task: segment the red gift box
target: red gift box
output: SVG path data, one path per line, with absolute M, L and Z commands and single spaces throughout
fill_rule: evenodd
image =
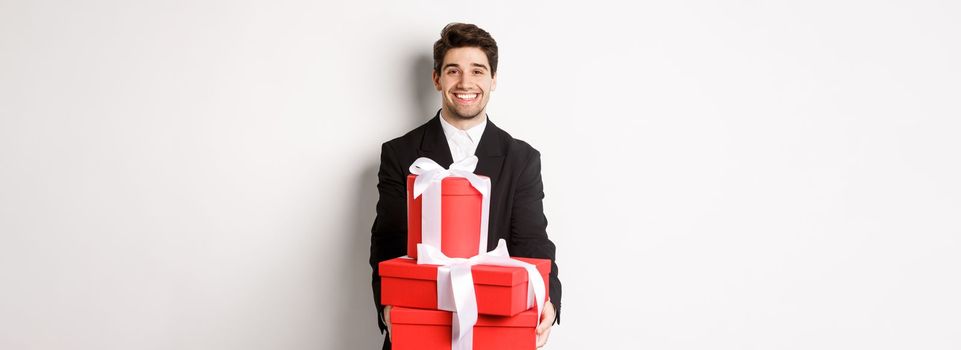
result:
M 419 350 L 450 350 L 452 337 L 451 331 L 452 313 L 445 311 L 392 307 L 390 314 L 392 348 L 396 350 L 414 349 Z M 473 350 L 495 349 L 500 350 L 531 350 L 536 348 L 536 337 L 535 328 L 538 322 L 536 309 L 531 309 L 511 317 L 479 315 L 473 330 Z
M 380 262 L 379 273 L 381 277 L 381 304 L 426 309 L 437 309 L 437 273 L 438 265 L 417 264 L 416 260 L 403 257 Z M 528 276 L 525 268 L 484 265 L 473 265 L 471 269 L 479 314 L 510 316 L 516 315 L 528 309 Z M 541 275 L 545 286 L 545 295 L 549 295 L 549 282 L 548 275 L 551 269 L 550 259 L 512 258 L 517 260 L 533 264 Z
M 448 177 L 441 180 L 441 247 L 437 247 L 448 257 L 469 258 L 479 254 L 482 194 L 474 188 L 466 178 L 458 177 Z M 407 256 L 417 258 L 417 244 L 421 242 L 422 216 L 422 209 L 423 195 L 415 199 L 413 193 L 414 183 L 417 175 L 412 174 L 407 177 L 408 206 L 408 243 Z

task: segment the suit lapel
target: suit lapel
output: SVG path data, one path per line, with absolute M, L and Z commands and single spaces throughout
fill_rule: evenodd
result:
M 418 154 L 421 157 L 426 157 L 431 159 L 438 164 L 447 169 L 453 162 L 449 146 L 439 120 L 440 116 L 439 112 L 427 123 L 424 134 Z
M 500 176 L 500 173 L 504 162 L 508 140 L 505 138 L 506 134 L 488 119 L 488 123 L 486 127 L 474 155 L 478 156 L 478 164 L 474 173 L 490 177 L 492 181 L 492 185 L 495 189 Z
M 476 174 L 490 177 L 492 186 L 489 228 L 493 231 L 488 234 L 487 250 L 495 248 L 498 239 L 503 237 L 497 232 L 498 222 L 502 220 L 499 202 L 499 197 L 503 195 L 500 191 L 504 191 L 499 184 L 507 179 L 502 179 L 501 173 L 506 157 L 506 151 L 509 145 L 510 137 L 502 130 L 495 125 L 488 119 L 488 123 L 486 127 L 474 155 L 478 156 L 478 164 L 475 170 Z

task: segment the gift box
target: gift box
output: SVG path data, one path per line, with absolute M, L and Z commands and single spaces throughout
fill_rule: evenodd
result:
M 381 301 L 383 305 L 388 305 L 427 309 L 438 309 L 437 272 L 439 265 L 417 264 L 417 260 L 401 257 L 379 263 L 379 273 L 381 277 Z M 493 266 L 487 265 L 473 265 L 471 269 L 479 314 L 510 316 L 516 315 L 528 309 L 529 293 L 527 271 L 520 267 Z M 544 281 L 545 295 L 549 295 L 549 280 L 548 275 L 551 269 L 550 259 L 512 258 L 534 265 Z
M 452 337 L 452 313 L 445 311 L 392 307 L 390 314 L 392 348 L 396 350 L 450 350 Z M 498 316 L 479 315 L 473 330 L 473 350 L 498 349 L 496 350 L 534 350 L 536 345 L 536 337 L 535 328 L 538 321 L 537 309 L 532 309 L 510 317 Z
M 480 233 L 483 199 L 482 194 L 464 177 L 448 177 L 441 180 L 441 246 L 437 247 L 448 257 L 468 258 L 478 254 L 481 238 Z M 408 204 L 408 238 L 407 255 L 413 258 L 417 257 L 417 244 L 422 242 L 422 208 L 423 196 L 414 197 L 414 185 L 417 175 L 412 174 L 407 177 Z

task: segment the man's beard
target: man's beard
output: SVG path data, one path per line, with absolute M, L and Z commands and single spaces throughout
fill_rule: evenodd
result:
M 472 115 L 463 115 L 458 112 L 455 110 L 453 110 L 452 113 L 455 118 L 463 120 L 469 120 L 473 119 L 477 117 L 481 114 L 481 110 L 476 113 Z
M 455 106 L 448 106 L 451 116 L 457 119 L 462 120 L 471 120 L 481 115 L 484 111 L 484 106 L 481 106 L 476 112 L 470 111 L 466 114 L 461 113 Z

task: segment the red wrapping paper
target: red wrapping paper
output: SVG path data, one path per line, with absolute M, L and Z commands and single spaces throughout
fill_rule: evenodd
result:
M 437 309 L 437 265 L 417 265 L 416 260 L 402 257 L 380 262 L 378 271 L 381 277 L 381 304 L 426 309 Z M 528 309 L 528 277 L 525 269 L 518 267 L 476 265 L 471 268 L 479 314 L 509 316 L 516 315 Z M 549 295 L 549 275 L 551 264 L 549 259 L 513 258 L 517 260 L 533 264 L 541 275 L 545 285 L 545 295 Z
M 393 307 L 390 316 L 392 349 L 397 350 L 451 350 L 451 312 L 443 311 Z M 473 345 L 473 350 L 534 350 L 536 345 L 536 337 L 535 328 L 538 322 L 536 309 L 531 309 L 511 317 L 480 315 L 474 328 Z
M 467 179 L 459 177 L 449 177 L 441 180 L 441 247 L 437 247 L 448 257 L 468 258 L 478 254 L 482 203 L 482 194 L 473 187 Z M 407 255 L 413 258 L 417 257 L 417 244 L 421 242 L 421 229 L 422 223 L 421 212 L 423 195 L 417 198 L 413 197 L 414 182 L 417 176 L 412 174 L 407 177 L 408 217 L 408 244 Z

